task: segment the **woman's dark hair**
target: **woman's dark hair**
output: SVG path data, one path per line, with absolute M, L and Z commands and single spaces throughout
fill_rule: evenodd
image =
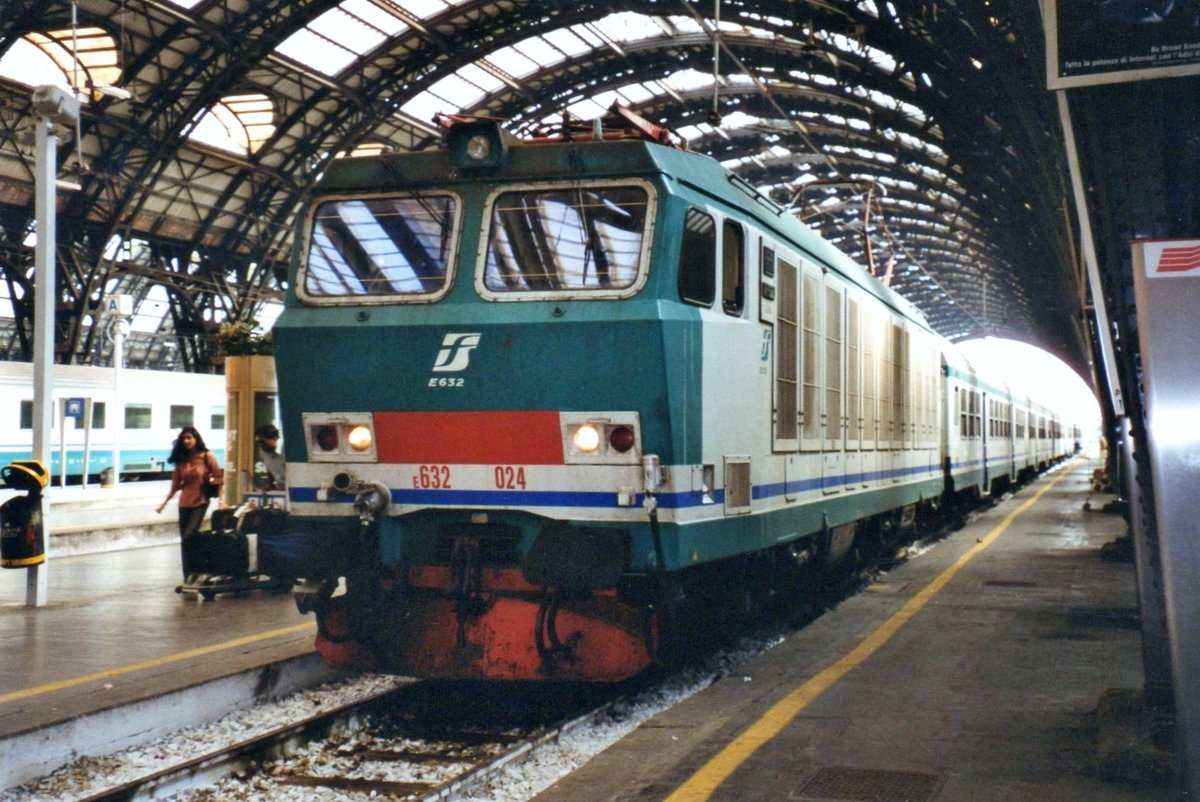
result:
M 193 456 L 207 452 L 207 447 L 202 437 L 196 428 L 191 426 L 186 426 L 181 429 L 174 442 L 171 453 L 167 461 L 172 464 L 176 464 L 185 461 Z M 186 449 L 181 442 L 183 434 L 191 434 L 195 439 L 195 447 L 190 450 Z

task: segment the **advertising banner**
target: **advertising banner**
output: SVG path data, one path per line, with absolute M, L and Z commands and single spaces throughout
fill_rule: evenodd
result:
M 1200 0 L 1043 0 L 1045 16 L 1048 88 L 1058 89 L 1119 82 L 1200 74 Z

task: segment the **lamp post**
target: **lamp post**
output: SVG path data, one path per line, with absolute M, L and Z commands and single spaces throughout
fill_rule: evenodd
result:
M 59 127 L 72 129 L 79 118 L 79 100 L 62 89 L 48 84 L 34 88 L 32 102 L 36 117 L 35 211 L 37 232 L 35 249 L 34 370 L 34 392 L 32 457 L 49 467 L 50 459 L 54 346 L 54 319 L 57 293 L 56 274 L 56 223 L 55 192 Z M 43 513 L 43 535 L 47 561 L 27 568 L 26 606 L 40 607 L 47 603 L 50 515 Z

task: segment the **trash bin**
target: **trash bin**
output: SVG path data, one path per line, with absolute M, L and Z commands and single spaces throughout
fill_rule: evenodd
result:
M 12 463 L 0 469 L 0 479 L 6 487 L 24 491 L 26 495 L 13 498 L 0 505 L 0 566 L 7 568 L 25 568 L 45 562 L 45 550 L 42 505 L 42 491 L 49 483 L 49 472 L 39 460 L 25 460 Z
M 114 468 L 110 466 L 103 468 L 100 472 L 100 476 L 101 486 L 105 488 L 110 488 L 114 486 Z

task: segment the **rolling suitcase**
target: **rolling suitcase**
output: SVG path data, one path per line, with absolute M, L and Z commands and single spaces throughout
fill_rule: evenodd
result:
M 238 531 L 233 509 L 214 510 L 211 518 L 213 530 L 200 532 L 182 541 L 183 568 L 185 576 L 200 575 L 235 577 L 247 574 L 250 570 L 249 545 L 246 536 Z

